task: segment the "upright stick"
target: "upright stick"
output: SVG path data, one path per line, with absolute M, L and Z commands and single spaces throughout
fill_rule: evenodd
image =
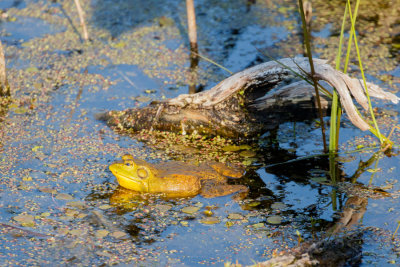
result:
M 194 0 L 186 0 L 187 11 L 188 25 L 188 33 L 190 45 L 190 70 L 192 74 L 192 80 L 190 81 L 189 88 L 189 93 L 191 94 L 196 93 L 197 70 L 198 62 L 199 62 L 198 51 L 197 37 L 196 20 L 195 15 Z
M 83 37 L 85 41 L 89 40 L 89 37 L 85 22 L 84 18 L 84 14 L 80 4 L 79 0 L 74 0 L 76 5 L 80 20 L 81 25 L 83 30 Z
M 197 41 L 197 37 L 196 20 L 195 15 L 194 0 L 186 0 L 187 11 L 188 25 L 188 33 L 189 37 L 190 45 L 191 50 L 197 52 L 198 46 Z
M 323 145 L 324 152 L 328 152 L 327 147 L 326 140 L 324 123 L 323 118 L 323 114 L 321 106 L 320 98 L 318 89 L 315 76 L 314 64 L 313 63 L 312 54 L 309 35 L 303 7 L 303 1 L 299 0 L 300 16 L 301 14 L 303 28 L 304 38 L 305 43 L 309 60 L 310 67 L 311 73 L 311 77 L 314 82 L 315 94 L 317 102 L 317 104 L 319 112 L 320 122 L 322 135 Z
M 10 88 L 7 79 L 6 74 L 5 57 L 1 41 L 0 42 L 0 97 L 5 96 L 9 96 L 10 94 Z

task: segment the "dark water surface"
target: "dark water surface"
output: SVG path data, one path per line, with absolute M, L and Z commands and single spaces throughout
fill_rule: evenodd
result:
M 300 237 L 308 241 L 325 237 L 344 216 L 356 217 L 355 228 L 362 232 L 359 264 L 363 266 L 398 264 L 398 236 L 390 240 L 399 219 L 399 157 L 380 155 L 370 161 L 376 151 L 377 138 L 356 129 L 344 118 L 340 137 L 341 153 L 337 161 L 338 171 L 337 184 L 331 181 L 328 157 L 323 156 L 320 129 L 313 123 L 288 122 L 280 126 L 275 137 L 270 133 L 238 152 L 225 152 L 216 145 L 216 152 L 247 164 L 246 175 L 237 182 L 249 186 L 250 192 L 245 200 L 236 202 L 230 196 L 207 199 L 200 196 L 188 199 L 163 199 L 156 196 L 138 196 L 120 189 L 107 166 L 127 153 L 152 162 L 186 158 L 180 154 L 116 133 L 95 117 L 104 110 L 120 110 L 187 93 L 190 76 L 184 1 L 132 1 L 95 0 L 84 3 L 92 44 L 83 44 L 79 38 L 79 22 L 73 1 L 3 1 L 0 6 L 9 15 L 0 24 L 0 39 L 5 47 L 9 77 L 14 99 L 0 125 L 0 266 L 31 265 L 49 266 L 60 265 L 101 265 L 116 264 L 120 266 L 140 265 L 203 266 L 230 262 L 248 265 L 271 258 L 274 251 L 285 251 L 297 246 Z M 201 53 L 234 72 L 266 60 L 258 49 L 279 57 L 302 55 L 302 47 L 295 1 L 218 1 L 196 1 L 199 47 Z M 316 11 L 314 35 L 317 55 L 329 57 L 336 49 L 327 40 L 336 36 L 338 20 L 333 10 L 331 15 Z M 387 63 L 376 72 L 374 67 L 381 59 L 372 54 L 367 68 L 373 81 L 396 93 L 398 89 L 400 76 L 396 54 L 382 54 Z M 198 67 L 198 88 L 208 89 L 227 76 L 228 72 L 202 59 Z M 378 102 L 378 113 L 385 135 L 398 121 L 399 106 Z M 247 149 L 256 153 L 251 158 L 238 154 Z M 366 190 L 369 184 L 388 192 Z M 392 137 L 398 146 L 399 136 L 399 130 Z M 382 43 L 388 52 L 391 43 Z M 361 152 L 345 153 L 356 149 L 365 149 Z M 323 8 L 323 4 L 317 2 L 315 8 Z M 370 230 L 379 230 L 379 237 Z M 325 16 L 327 21 L 317 21 Z

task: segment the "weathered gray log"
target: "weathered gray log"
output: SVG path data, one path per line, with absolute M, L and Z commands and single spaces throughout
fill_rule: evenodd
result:
M 279 60 L 285 67 L 274 61 L 267 62 L 244 70 L 233 75 L 224 80 L 208 91 L 192 94 L 182 94 L 175 98 L 153 103 L 143 108 L 128 109 L 124 111 L 110 111 L 102 117 L 110 126 L 137 131 L 143 129 L 152 129 L 174 131 L 180 131 L 184 134 L 196 131 L 202 134 L 219 135 L 230 137 L 251 137 L 275 128 L 281 123 L 288 120 L 307 119 L 316 115 L 315 103 L 312 86 L 302 82 L 289 84 L 295 76 L 287 67 L 306 76 L 311 74 L 307 58 L 287 58 Z M 363 130 L 369 129 L 369 125 L 359 116 L 353 103 L 351 93 L 364 109 L 368 108 L 363 87 L 359 80 L 353 79 L 329 66 L 325 60 L 314 59 L 316 80 L 323 80 L 335 87 L 339 94 L 341 103 L 353 124 Z M 389 100 L 394 103 L 398 103 L 398 97 L 381 89 L 377 85 L 367 84 L 371 96 Z M 324 97 L 323 110 L 328 110 L 328 100 Z

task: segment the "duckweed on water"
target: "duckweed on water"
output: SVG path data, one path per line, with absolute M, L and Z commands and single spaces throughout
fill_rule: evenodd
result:
M 217 224 L 221 222 L 219 218 L 215 217 L 205 217 L 201 219 L 200 222 L 200 223 L 208 225 Z
M 183 210 L 180 210 L 184 213 L 191 214 L 197 213 L 195 212 L 199 211 L 200 207 L 188 206 L 190 207 L 185 207 L 181 209 Z

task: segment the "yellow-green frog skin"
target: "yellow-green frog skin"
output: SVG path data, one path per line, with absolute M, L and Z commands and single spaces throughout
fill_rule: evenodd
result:
M 145 161 L 139 159 L 135 159 L 132 155 L 124 155 L 121 162 L 112 163 L 109 168 L 116 177 L 120 185 L 125 188 L 140 192 L 153 193 L 162 193 L 168 197 L 191 197 L 200 194 L 204 197 L 209 198 L 237 193 L 234 198 L 242 198 L 246 196 L 248 191 L 247 187 L 243 185 L 227 185 L 227 177 L 234 178 L 241 178 L 244 171 L 228 167 L 222 163 L 213 162 L 211 163 L 202 163 L 198 165 L 174 161 L 156 164 L 151 164 Z

